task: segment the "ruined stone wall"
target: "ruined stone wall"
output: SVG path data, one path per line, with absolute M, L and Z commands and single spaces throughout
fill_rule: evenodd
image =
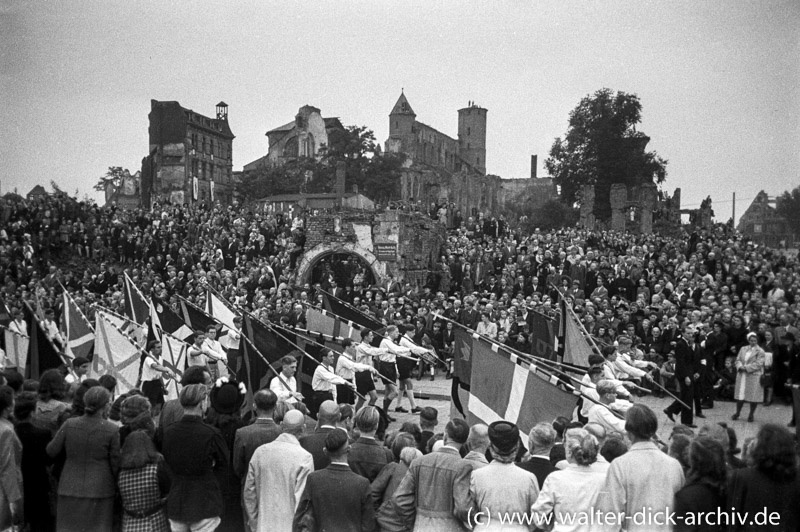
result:
M 329 253 L 353 253 L 365 260 L 373 270 L 377 281 L 382 282 L 391 274 L 414 285 L 425 283 L 428 272 L 435 263 L 445 239 L 444 227 L 423 214 L 398 211 L 388 211 L 377 214 L 353 211 L 339 211 L 306 216 L 306 248 L 298 270 L 300 279 L 308 277 L 316 261 Z M 396 244 L 397 252 L 393 260 L 381 260 L 375 252 L 375 244 Z

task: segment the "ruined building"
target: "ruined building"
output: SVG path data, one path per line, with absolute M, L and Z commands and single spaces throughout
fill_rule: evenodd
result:
M 338 132 L 343 132 L 344 128 L 338 118 L 323 118 L 319 109 L 308 104 L 299 109 L 294 120 L 267 132 L 268 142 L 268 154 L 244 165 L 243 169 L 245 173 L 256 170 L 261 167 L 279 165 L 300 157 L 313 157 L 319 159 L 324 151 L 330 144 L 331 137 Z
M 403 153 L 408 157 L 401 178 L 401 196 L 404 201 L 432 204 L 455 203 L 466 216 L 483 212 L 487 214 L 500 214 L 508 201 L 524 201 L 534 205 L 557 198 L 557 191 L 553 180 L 549 178 L 536 179 L 536 156 L 532 157 L 531 179 L 503 179 L 495 175 L 486 175 L 487 110 L 472 102 L 458 111 L 458 139 L 453 138 L 418 120 L 405 94 L 401 93 L 389 116 L 390 135 L 385 144 L 386 153 Z
M 149 155 L 142 160 L 141 180 L 142 204 L 147 208 L 154 202 L 168 201 L 179 204 L 199 202 L 218 202 L 225 205 L 233 202 L 234 186 L 232 171 L 232 143 L 234 136 L 228 124 L 228 106 L 224 101 L 216 105 L 216 118 L 210 118 L 183 107 L 177 101 L 163 101 L 151 100 L 151 111 L 149 115 Z
M 768 247 L 777 248 L 794 247 L 795 237 L 787 220 L 778 214 L 777 210 L 774 206 L 777 200 L 769 198 L 767 194 L 762 189 L 740 219 L 737 230 L 750 237 L 754 242 Z

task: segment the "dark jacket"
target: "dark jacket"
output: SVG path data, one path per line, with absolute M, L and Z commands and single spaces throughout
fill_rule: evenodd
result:
M 776 531 L 787 532 L 800 530 L 800 479 L 800 475 L 796 476 L 792 481 L 780 482 L 771 479 L 754 467 L 736 470 L 730 474 L 728 484 L 728 501 L 724 508 L 735 507 L 737 512 L 741 515 L 745 512 L 750 516 L 754 516 L 766 508 L 768 516 L 772 512 L 777 512 L 780 516 L 779 526 L 755 525 L 731 527 L 730 531 Z
M 516 465 L 524 470 L 536 475 L 540 490 L 541 489 L 547 476 L 551 473 L 556 470 L 556 469 L 549 459 L 538 457 L 534 457 L 524 462 L 517 462 Z
M 299 439 L 300 445 L 313 456 L 314 464 L 314 471 L 320 471 L 330 465 L 330 458 L 324 453 L 325 439 L 328 434 L 334 428 L 328 427 L 317 428 L 313 433 L 306 435 Z
M 257 419 L 252 424 L 238 429 L 235 434 L 233 450 L 233 468 L 236 475 L 243 479 L 245 478 L 250 460 L 258 447 L 264 444 L 274 441 L 282 432 L 281 428 L 271 419 Z
M 702 481 L 691 481 L 675 494 L 674 510 L 677 518 L 676 525 L 673 530 L 677 532 L 717 532 L 724 529 L 719 525 L 711 526 L 702 521 L 693 525 L 687 524 L 693 522 L 690 516 L 696 519 L 700 512 L 704 514 L 716 514 L 717 509 L 722 508 L 725 501 L 721 490 Z
M 372 532 L 376 526 L 369 481 L 352 471 L 346 464 L 331 464 L 327 468 L 314 472 L 309 475 L 295 515 L 293 531 Z
M 52 461 L 45 451 L 51 437 L 50 431 L 36 427 L 28 421 L 18 423 L 15 429 L 17 435 L 22 445 L 22 455 L 21 470 L 24 481 L 23 485 L 24 497 L 24 511 L 26 519 L 30 522 L 34 530 L 51 530 L 52 525 L 48 528 L 46 524 L 52 521 L 49 505 L 49 494 L 51 490 L 47 467 Z
M 393 460 L 393 456 L 390 450 L 384 447 L 377 440 L 361 437 L 351 446 L 348 460 L 352 471 L 364 477 L 371 483 L 378 475 L 385 465 Z
M 118 471 L 120 452 L 120 444 L 118 427 L 103 418 L 91 416 L 82 416 L 66 420 L 47 447 L 47 453 L 52 457 L 56 456 L 64 449 L 66 454 L 66 460 L 59 483 L 58 494 L 72 497 L 99 498 L 114 497 L 116 490 L 116 475 Z
M 204 423 L 199 416 L 185 415 L 180 421 L 171 425 L 165 430 L 162 452 L 163 456 L 173 475 L 173 485 L 167 500 L 167 514 L 170 519 L 182 522 L 194 522 L 209 518 L 221 516 L 223 512 L 222 494 L 214 473 L 214 467 L 225 467 L 229 460 L 227 447 L 219 430 Z

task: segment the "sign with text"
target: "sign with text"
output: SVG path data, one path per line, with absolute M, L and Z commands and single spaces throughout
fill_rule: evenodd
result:
M 374 251 L 377 259 L 383 261 L 389 261 L 393 262 L 397 260 L 397 243 L 375 243 L 374 246 Z

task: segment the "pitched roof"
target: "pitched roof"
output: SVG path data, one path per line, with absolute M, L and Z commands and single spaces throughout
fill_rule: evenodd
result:
M 407 99 L 402 91 L 401 94 L 392 110 L 390 114 L 408 114 L 416 116 Z

